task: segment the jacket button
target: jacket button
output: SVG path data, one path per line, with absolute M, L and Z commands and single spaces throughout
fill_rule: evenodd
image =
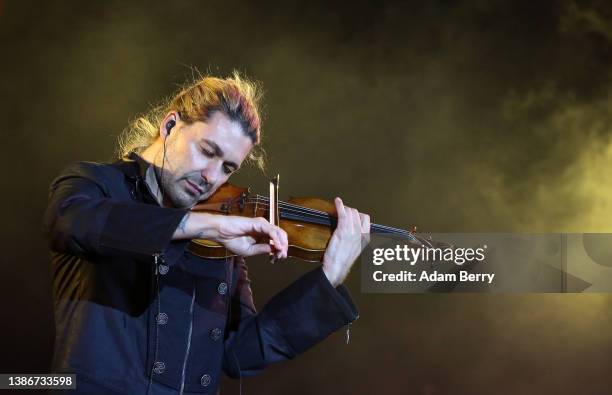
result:
M 158 361 L 159 362 L 155 362 L 153 366 L 153 372 L 157 374 L 162 374 L 165 370 L 165 366 L 164 362 Z
M 210 338 L 214 341 L 218 341 L 222 336 L 223 331 L 219 328 L 215 328 L 210 331 Z
M 159 313 L 156 317 L 156 322 L 160 325 L 164 325 L 168 322 L 168 318 L 167 314 L 162 312 L 163 313 Z
M 169 270 L 169 266 L 164 264 L 160 264 L 158 267 L 158 270 L 161 275 L 163 275 L 167 274 Z
M 212 380 L 211 376 L 209 374 L 205 374 L 201 377 L 201 381 L 200 381 L 202 386 L 205 387 L 209 386 Z
M 227 283 L 223 282 L 221 282 L 218 286 L 217 290 L 220 295 L 225 295 L 227 292 Z

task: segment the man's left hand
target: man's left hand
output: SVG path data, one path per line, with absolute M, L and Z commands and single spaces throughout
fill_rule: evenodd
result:
M 337 226 L 328 244 L 323 261 L 323 270 L 330 283 L 335 287 L 342 283 L 345 279 L 354 263 L 360 254 L 363 248 L 362 243 L 362 234 L 370 234 L 370 218 L 368 214 L 359 213 L 356 209 L 345 206 L 340 198 L 335 198 L 335 203 L 338 219 Z

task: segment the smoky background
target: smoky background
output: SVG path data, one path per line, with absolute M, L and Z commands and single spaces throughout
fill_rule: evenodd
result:
M 573 1 L 287 2 L 283 3 L 200 1 L 162 2 L 2 1 L 0 7 L 2 158 L 2 324 L 0 372 L 47 372 L 53 345 L 53 323 L 48 254 L 39 228 L 49 183 L 60 170 L 75 160 L 111 161 L 117 137 L 128 121 L 177 88 L 197 70 L 226 76 L 235 68 L 262 82 L 265 89 L 264 146 L 268 153 L 268 174 L 242 169 L 233 182 L 265 193 L 267 177 L 281 173 L 281 196 L 343 197 L 346 203 L 371 214 L 373 222 L 429 232 L 609 232 L 612 215 L 611 135 L 612 101 L 612 7 L 608 1 Z M 353 326 L 349 346 L 342 331 L 291 362 L 270 367 L 262 375 L 242 381 L 245 392 L 273 394 L 354 393 L 475 394 L 500 393 L 590 394 L 608 392 L 612 364 L 611 295 L 361 295 L 358 267 L 347 281 L 362 316 Z M 286 284 L 313 266 L 293 260 L 272 265 L 256 258 L 249 264 L 256 302 L 259 307 Z M 238 392 L 237 382 L 225 380 L 224 393 Z

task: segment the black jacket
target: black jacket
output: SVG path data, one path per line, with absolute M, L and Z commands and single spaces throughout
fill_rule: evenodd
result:
M 270 363 L 292 358 L 359 316 L 344 285 L 333 288 L 319 267 L 304 275 L 275 296 L 258 314 L 255 310 L 244 259 L 206 260 L 188 252 L 188 241 L 172 242 L 171 237 L 186 211 L 160 207 L 150 194 L 144 183 L 145 162 L 134 154 L 128 159 L 111 164 L 79 162 L 66 169 L 51 185 L 49 204 L 44 217 L 44 228 L 51 245 L 56 334 L 53 372 L 70 372 L 99 386 L 122 393 L 136 394 L 145 393 L 151 382 L 186 392 L 216 393 L 222 370 L 233 378 L 252 374 Z

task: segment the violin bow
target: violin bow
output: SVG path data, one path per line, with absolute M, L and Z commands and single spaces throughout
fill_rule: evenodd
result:
M 279 180 L 280 178 L 278 173 L 274 178 L 270 180 L 269 193 L 269 222 L 273 225 L 279 226 L 279 213 L 278 196 Z M 276 259 L 276 255 L 271 251 L 269 256 L 271 263 L 275 263 Z M 273 245 L 273 241 L 269 240 L 270 245 Z

